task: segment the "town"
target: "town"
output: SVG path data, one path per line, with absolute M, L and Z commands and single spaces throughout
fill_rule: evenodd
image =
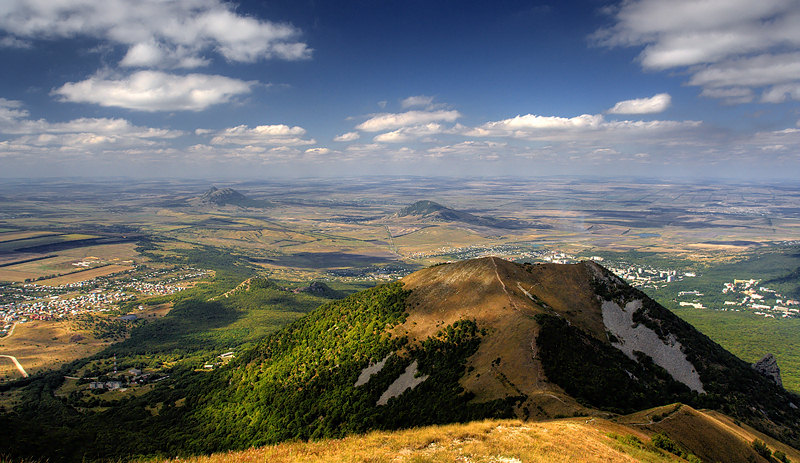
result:
M 781 317 L 781 318 L 800 317 L 800 301 L 786 298 L 774 290 L 763 286 L 759 286 L 759 280 L 750 279 L 746 280 L 734 279 L 732 283 L 725 282 L 721 293 L 734 300 L 724 300 L 725 308 L 733 308 L 737 310 L 741 308 L 750 308 L 754 314 L 770 318 Z
M 145 296 L 168 295 L 184 290 L 187 286 L 185 282 L 209 275 L 210 271 L 189 267 L 176 267 L 154 270 L 143 266 L 111 276 L 106 276 L 55 286 L 47 286 L 30 283 L 18 284 L 7 284 L 0 287 L 0 338 L 11 331 L 16 323 L 25 323 L 32 320 L 53 320 L 68 319 L 87 312 L 109 312 L 119 308 L 119 304 Z

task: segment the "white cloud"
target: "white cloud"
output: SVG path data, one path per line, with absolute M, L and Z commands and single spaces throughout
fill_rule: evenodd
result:
M 305 150 L 306 155 L 307 154 L 316 155 L 326 155 L 331 153 L 331 150 L 327 148 L 322 147 L 319 147 L 315 148 L 310 148 Z
M 126 77 L 114 80 L 95 76 L 79 82 L 69 82 L 52 92 L 63 101 L 81 103 L 90 103 L 108 107 L 117 107 L 148 112 L 182 110 L 199 111 L 213 105 L 229 102 L 235 96 L 249 93 L 256 82 L 249 82 L 217 75 L 195 74 L 177 75 L 156 71 L 138 71 Z
M 800 80 L 800 52 L 776 55 L 766 54 L 750 58 L 732 60 L 699 68 L 690 79 L 689 84 L 709 88 L 732 87 L 736 86 L 747 87 L 759 87 L 796 81 Z
M 360 137 L 359 133 L 355 132 L 347 132 L 342 134 L 335 137 L 333 141 L 342 142 L 346 142 L 358 140 Z
M 406 98 L 401 101 L 402 108 L 417 107 L 425 107 L 429 106 L 433 104 L 433 97 L 422 95 L 412 96 Z
M 398 143 L 402 143 L 414 140 L 423 137 L 443 133 L 445 130 L 441 124 L 431 122 L 433 123 L 424 124 L 415 126 L 405 127 L 389 132 L 378 135 L 374 137 L 374 141 L 379 142 Z
M 744 87 L 730 87 L 728 88 L 706 88 L 701 92 L 701 96 L 712 98 L 719 98 L 730 104 L 745 103 L 751 102 L 754 98 L 754 93 L 752 89 Z
M 32 47 L 32 45 L 29 41 L 21 40 L 15 37 L 11 36 L 6 36 L 1 38 L 0 39 L 0 48 L 10 48 L 27 49 Z
M 644 68 L 659 70 L 684 67 L 691 74 L 690 85 L 702 86 L 704 96 L 724 98 L 729 103 L 747 102 L 753 100 L 744 95 L 729 97 L 725 92 L 708 90 L 729 87 L 741 93 L 742 88 L 757 88 L 800 81 L 797 52 L 800 47 L 800 3 L 795 0 L 762 0 L 755 2 L 748 0 L 672 0 L 667 2 L 660 0 L 633 0 L 623 2 L 615 14 L 615 23 L 611 28 L 599 31 L 594 35 L 599 43 L 609 46 L 630 46 L 643 47 L 639 59 Z M 761 101 L 776 102 L 781 99 L 768 96 Z
M 303 139 L 302 137 L 307 132 L 304 128 L 297 126 L 292 127 L 282 124 L 275 125 L 263 125 L 250 128 L 246 125 L 242 125 L 222 130 L 214 133 L 210 143 L 213 145 L 246 145 L 261 146 L 266 145 L 297 146 L 314 144 L 317 142 L 313 139 Z
M 507 136 L 523 138 L 537 131 L 562 131 L 572 129 L 591 129 L 599 127 L 603 120 L 602 115 L 590 115 L 586 114 L 570 118 L 527 114 L 523 116 L 518 115 L 512 118 L 499 121 L 488 122 L 479 127 L 467 131 L 466 136 Z
M 570 118 L 528 114 L 503 120 L 489 122 L 477 127 L 463 130 L 464 135 L 474 137 L 504 137 L 533 140 L 581 142 L 596 142 L 613 143 L 630 141 L 639 138 L 651 138 L 659 135 L 666 136 L 677 131 L 682 132 L 696 129 L 702 125 L 699 121 L 670 121 L 666 120 L 644 121 L 606 121 L 602 115 L 590 115 L 586 114 Z
M 88 156 L 148 148 L 149 149 L 164 147 L 168 141 L 181 137 L 185 133 L 175 130 L 136 126 L 124 119 L 112 118 L 81 118 L 63 122 L 52 122 L 41 119 L 35 120 L 29 118 L 29 113 L 17 102 L 0 98 L 0 136 L 8 138 L 0 142 L 6 155 L 13 154 L 21 155 L 33 153 L 49 157 L 54 153 L 69 153 L 77 155 Z
M 618 102 L 610 109 L 607 112 L 611 114 L 649 114 L 662 112 L 670 106 L 671 102 L 671 96 L 666 93 L 661 93 L 649 98 L 643 98 L 627 100 Z
M 800 101 L 800 82 L 774 86 L 765 91 L 762 96 L 761 101 L 772 103 L 779 103 L 784 102 L 788 98 L 798 101 Z
M 18 120 L 24 118 L 28 117 L 28 110 L 22 109 L 22 103 L 19 101 L 0 98 L 0 128 L 9 126 L 10 125 L 18 123 Z
M 369 132 L 375 132 L 389 130 L 441 121 L 448 122 L 453 122 L 461 116 L 460 112 L 453 110 L 423 111 L 412 110 L 402 113 L 385 113 L 376 115 L 355 127 L 359 130 Z
M 62 0 L 56 1 L 6 0 L 0 10 L 0 29 L 17 39 L 58 39 L 85 36 L 107 41 L 130 47 L 121 64 L 130 66 L 193 67 L 206 64 L 208 60 L 203 54 L 213 51 L 230 61 L 247 62 L 270 58 L 293 60 L 310 58 L 311 51 L 306 44 L 297 40 L 301 31 L 288 24 L 276 23 L 238 14 L 231 3 L 220 0 L 139 0 L 134 2 L 127 0 Z
M 506 143 L 487 141 L 481 141 L 467 140 L 456 144 L 433 147 L 427 150 L 428 155 L 436 158 L 451 157 L 459 157 L 477 159 L 496 160 L 505 155 L 515 154 L 515 149 L 511 147 Z

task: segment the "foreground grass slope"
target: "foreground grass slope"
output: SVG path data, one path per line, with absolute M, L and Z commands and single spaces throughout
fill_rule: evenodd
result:
M 771 451 L 784 453 L 789 461 L 800 461 L 800 452 L 713 411 L 699 411 L 685 405 L 675 404 L 612 419 L 582 417 L 539 422 L 527 422 L 519 420 L 487 420 L 468 423 L 424 427 L 392 432 L 383 431 L 337 439 L 329 439 L 311 442 L 291 442 L 240 451 L 166 461 L 173 463 L 234 463 L 349 462 L 499 462 L 511 463 L 526 462 L 670 462 L 693 461 L 739 463 L 775 461 L 763 459 L 752 446 L 754 441 L 764 442 Z
M 352 436 L 347 438 L 304 443 L 296 442 L 194 458 L 170 460 L 175 463 L 224 463 L 231 462 L 242 463 L 269 462 L 273 463 L 314 462 L 443 462 L 469 461 L 474 462 L 503 462 L 507 463 L 530 462 L 668 462 L 679 461 L 672 455 L 655 449 L 646 450 L 613 437 L 628 432 L 627 428 L 605 421 L 587 423 L 585 418 L 535 423 L 512 420 L 489 420 L 464 424 L 433 426 L 394 432 L 373 432 L 364 436 Z

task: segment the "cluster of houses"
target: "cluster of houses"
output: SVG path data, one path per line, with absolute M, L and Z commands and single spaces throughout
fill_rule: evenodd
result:
M 123 288 L 132 289 L 144 295 L 167 295 L 176 293 L 185 289 L 184 287 L 157 283 L 152 283 L 137 281 L 125 284 Z
M 202 277 L 212 272 L 194 268 L 177 269 L 182 272 L 174 276 L 176 269 L 160 270 L 135 277 L 112 280 L 104 277 L 51 287 L 32 284 L 8 285 L 0 287 L 0 337 L 5 335 L 16 322 L 24 323 L 33 320 L 60 320 L 82 313 L 94 311 L 107 311 L 109 307 L 136 298 L 136 294 L 145 295 L 170 295 L 186 288 L 172 283 L 179 281 Z M 170 277 L 156 282 L 144 280 L 168 273 L 174 274 Z
M 156 382 L 167 378 L 169 376 L 155 376 L 150 373 L 143 373 L 141 369 L 131 368 L 124 373 L 111 380 L 105 381 L 91 381 L 89 384 L 89 390 L 119 390 L 139 384 L 145 384 L 149 382 Z
M 231 351 L 222 354 L 218 356 L 216 361 L 203 364 L 203 369 L 208 370 L 212 370 L 226 364 L 231 361 L 235 356 L 235 351 Z
M 787 318 L 800 317 L 800 301 L 786 298 L 773 289 L 759 285 L 759 280 L 752 279 L 744 280 L 735 279 L 732 283 L 727 282 L 723 284 L 722 294 L 734 297 L 738 300 L 725 300 L 723 305 L 735 308 L 748 308 L 754 310 L 755 314 L 770 318 Z
M 135 297 L 131 294 L 119 291 L 104 292 L 100 289 L 95 289 L 88 293 L 65 299 L 58 295 L 53 295 L 34 302 L 13 302 L 0 305 L 0 318 L 7 323 L 14 321 L 25 322 L 29 320 L 50 320 L 66 318 L 89 311 L 101 309 L 110 305 L 129 300 Z

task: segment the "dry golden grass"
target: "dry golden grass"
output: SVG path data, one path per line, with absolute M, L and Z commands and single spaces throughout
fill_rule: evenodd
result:
M 465 389 L 475 394 L 475 401 L 482 402 L 523 395 L 529 398 L 515 410 L 518 418 L 545 419 L 561 416 L 571 416 L 597 413 L 579 404 L 559 387 L 547 380 L 538 357 L 535 340 L 539 327 L 533 318 L 535 314 L 556 312 L 574 324 L 598 336 L 604 335 L 604 327 L 593 291 L 586 274 L 590 270 L 583 265 L 565 265 L 543 264 L 529 271 L 518 265 L 495 258 L 484 258 L 429 268 L 403 278 L 405 288 L 414 290 L 407 303 L 412 310 L 404 323 L 395 328 L 396 333 L 409 336 L 412 342 L 423 340 L 442 328 L 462 319 L 474 319 L 479 326 L 492 327 L 484 337 L 477 351 L 467 360 L 471 370 L 459 381 Z
M 275 463 L 316 462 L 334 463 L 371 462 L 377 463 L 404 462 L 544 463 L 577 462 L 674 462 L 675 457 L 655 451 L 649 451 L 625 444 L 609 436 L 609 434 L 631 434 L 630 429 L 602 420 L 591 421 L 572 419 L 535 423 L 512 420 L 497 420 L 419 428 L 394 432 L 377 432 L 340 439 L 311 442 L 284 443 L 272 446 L 184 459 L 167 460 L 172 462 L 211 463 L 234 462 L 238 463 L 263 462 Z M 637 433 L 639 438 L 646 440 L 645 434 Z
M 22 282 L 27 279 L 33 279 L 49 275 L 64 275 L 79 272 L 72 264 L 90 257 L 99 262 L 110 263 L 128 263 L 132 261 L 140 261 L 144 259 L 135 251 L 136 243 L 117 243 L 113 244 L 78 247 L 61 251 L 54 257 L 2 267 L 0 267 L 0 281 Z M 26 254 L 14 260 L 43 256 L 43 254 Z
M 0 353 L 15 356 L 29 375 L 47 369 L 60 367 L 64 363 L 92 355 L 106 347 L 110 343 L 96 339 L 88 332 L 76 329 L 71 321 L 33 321 L 17 325 L 12 336 L 0 339 Z M 15 376 L 10 377 L 15 378 L 20 376 L 18 371 Z
M 619 423 L 651 434 L 663 432 L 679 445 L 699 457 L 704 461 L 720 461 L 728 463 L 747 463 L 751 461 L 760 461 L 757 454 L 752 447 L 752 442 L 756 439 L 766 442 L 770 449 L 783 451 L 793 461 L 800 461 L 800 452 L 769 437 L 744 424 L 736 424 L 732 419 L 721 413 L 707 410 L 696 410 L 686 405 L 674 404 L 638 412 L 618 419 Z M 657 421 L 652 417 L 657 416 Z

